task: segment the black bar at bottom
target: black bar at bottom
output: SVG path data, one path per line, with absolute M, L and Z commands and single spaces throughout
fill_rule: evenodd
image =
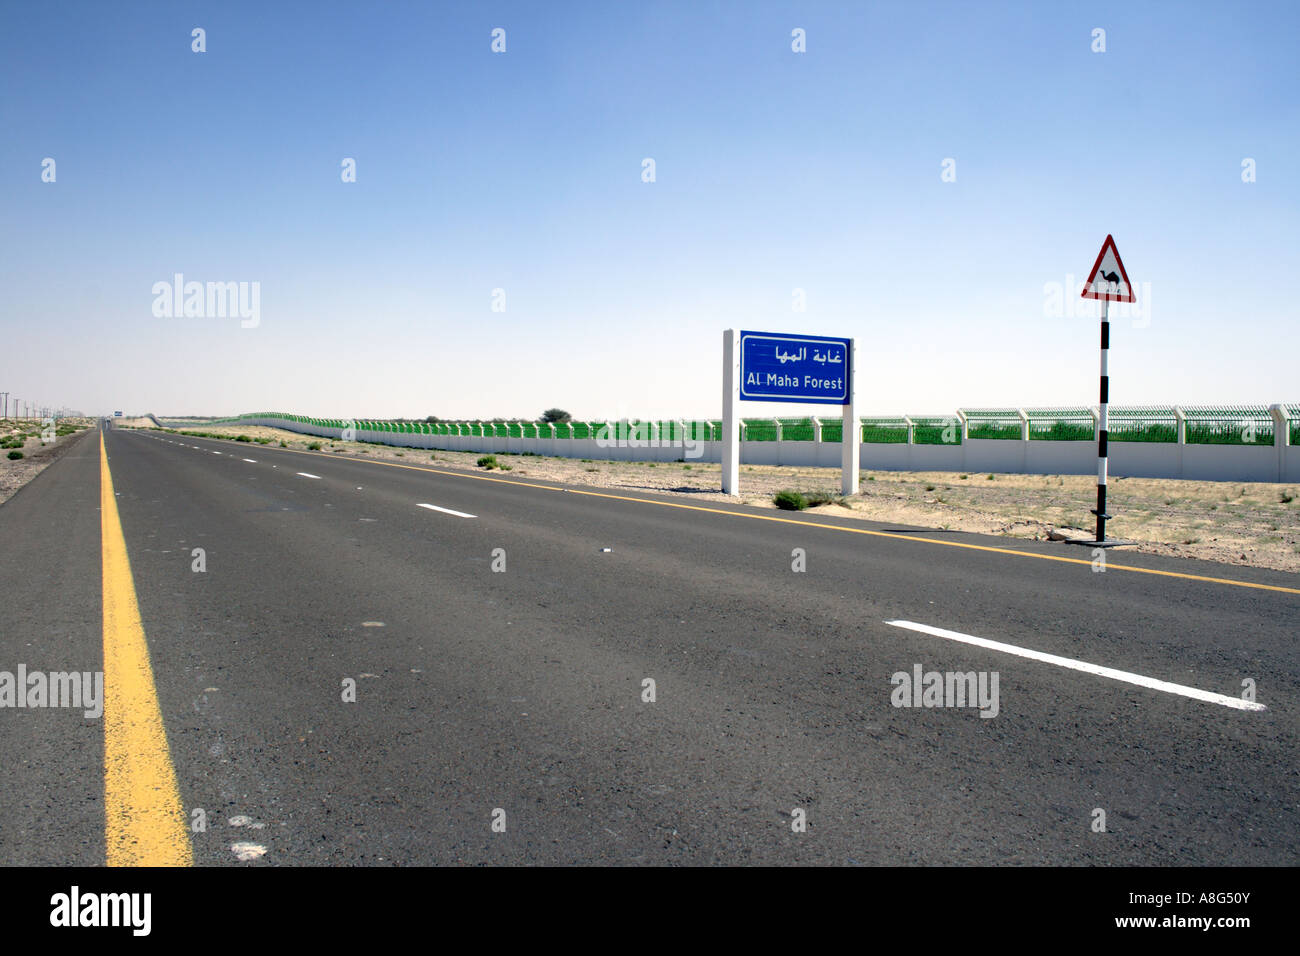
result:
M 1105 540 L 1106 505 L 1106 485 L 1099 483 L 1097 488 L 1096 529 L 1096 541 L 1101 542 Z

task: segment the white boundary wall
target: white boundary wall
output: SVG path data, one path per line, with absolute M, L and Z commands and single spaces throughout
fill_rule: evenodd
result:
M 946 471 L 1036 474 L 1096 474 L 1097 444 L 1087 441 L 966 439 L 953 445 L 862 443 L 860 458 L 862 470 Z M 1300 447 L 1288 445 L 1289 428 L 1278 427 L 1275 446 L 1256 446 L 1116 441 L 1113 435 L 1109 445 L 1110 473 L 1117 476 L 1231 481 L 1300 482 Z M 644 442 L 620 447 L 594 439 L 518 438 L 400 433 L 356 429 L 356 440 L 423 449 L 517 454 L 528 451 L 547 456 L 608 460 L 673 462 L 679 459 L 717 463 L 721 460 L 721 442 L 702 441 L 685 450 L 681 442 L 648 448 Z M 841 466 L 841 442 L 741 441 L 742 464 L 836 467 Z M 242 418 L 243 424 L 268 426 L 335 440 L 341 439 L 343 428 L 317 426 L 276 417 Z

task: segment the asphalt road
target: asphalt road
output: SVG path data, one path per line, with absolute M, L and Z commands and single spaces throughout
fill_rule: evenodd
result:
M 1112 551 L 1098 574 L 1086 549 L 700 503 L 687 498 L 563 488 L 512 474 L 457 474 L 412 451 L 410 467 L 165 434 L 108 430 L 102 433 L 169 755 L 186 821 L 196 865 L 605 864 L 1295 864 L 1299 844 L 1300 576 Z M 93 431 L 0 509 L 0 671 L 102 670 L 105 642 L 99 433 Z M 105 853 L 105 723 L 70 708 L 0 708 L 0 859 L 6 864 L 103 864 Z M 969 706 L 897 707 L 891 674 L 921 670 L 998 675 L 996 717 Z M 1207 700 L 889 623 L 902 620 L 1223 696 Z M 1248 678 L 1265 710 L 1236 707 Z M 804 549 L 806 572 L 792 571 L 793 549 Z

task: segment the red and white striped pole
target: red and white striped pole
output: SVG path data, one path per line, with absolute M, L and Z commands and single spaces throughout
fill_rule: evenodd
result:
M 1102 298 L 1101 317 L 1100 383 L 1099 408 L 1097 505 L 1093 512 L 1096 516 L 1096 540 L 1099 544 L 1105 540 L 1106 502 L 1108 459 L 1108 392 L 1109 388 L 1108 361 L 1109 340 L 1108 299 Z

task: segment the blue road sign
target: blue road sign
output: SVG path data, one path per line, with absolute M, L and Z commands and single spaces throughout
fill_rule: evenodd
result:
M 849 402 L 850 360 L 850 339 L 792 334 L 740 331 L 741 368 L 740 400 L 842 405 Z

